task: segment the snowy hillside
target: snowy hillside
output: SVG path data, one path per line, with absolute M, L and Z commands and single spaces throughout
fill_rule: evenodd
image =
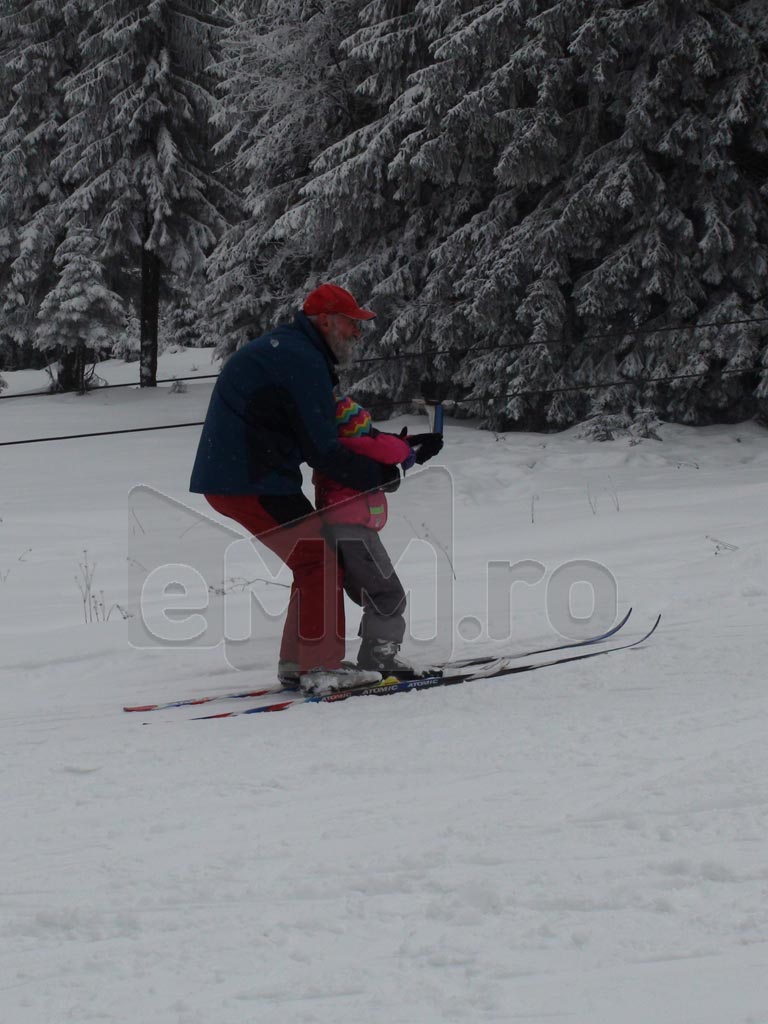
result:
M 221 721 L 192 721 L 194 708 L 127 715 L 121 706 L 227 692 L 273 681 L 278 633 L 263 626 L 243 671 L 232 669 L 220 648 L 132 648 L 128 513 L 131 489 L 142 484 L 207 517 L 207 505 L 187 490 L 198 427 L 0 448 L 1 835 L 0 1020 L 14 1024 L 363 1024 L 500 1024 L 562 1017 L 577 1024 L 766 1024 L 768 1020 L 768 685 L 768 434 L 755 424 L 709 428 L 661 427 L 662 441 L 588 443 L 572 431 L 557 435 L 492 434 L 448 421 L 441 462 L 453 480 L 453 523 L 429 504 L 434 492 L 414 475 L 392 500 L 394 541 L 403 523 L 450 526 L 456 621 L 486 623 L 486 564 L 540 562 L 548 575 L 575 558 L 603 564 L 617 582 L 618 615 L 634 607 L 625 635 L 637 638 L 661 611 L 662 625 L 649 643 L 634 650 L 514 677 L 382 699 L 370 698 Z M 201 421 L 212 386 L 206 380 L 181 393 L 118 390 L 0 402 L 2 440 Z M 459 635 L 459 651 L 523 649 L 558 642 L 547 619 L 546 581 L 513 585 L 511 641 Z M 83 565 L 92 572 L 99 621 L 83 621 Z M 400 565 L 405 582 L 418 591 L 421 562 Z M 184 352 L 159 375 L 187 375 Z M 9 390 L 40 386 L 7 374 Z M 199 373 L 214 372 L 205 354 L 195 353 Z

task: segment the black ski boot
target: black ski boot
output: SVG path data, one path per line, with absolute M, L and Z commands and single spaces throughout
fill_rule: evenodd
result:
M 357 664 L 358 668 L 381 672 L 383 677 L 392 676 L 402 679 L 418 678 L 423 673 L 406 660 L 398 657 L 400 645 L 393 641 L 386 641 L 363 639 L 358 653 Z

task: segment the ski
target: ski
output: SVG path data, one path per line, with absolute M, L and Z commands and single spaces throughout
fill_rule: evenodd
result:
M 181 699 L 167 702 L 123 707 L 124 712 L 146 712 L 180 707 L 201 705 L 213 702 L 251 698 L 276 694 L 294 692 L 291 688 L 274 686 L 255 690 L 248 690 L 193 698 Z M 632 607 L 617 624 L 607 631 L 580 641 L 575 641 L 549 647 L 521 652 L 511 657 L 522 658 L 596 644 L 612 637 L 625 626 L 632 612 Z M 462 668 L 478 665 L 491 664 L 499 659 L 495 656 L 482 656 L 475 658 L 464 659 L 433 667 L 432 672 L 435 677 L 447 669 Z
M 436 675 L 405 680 L 400 680 L 390 677 L 376 684 L 326 694 L 303 696 L 237 711 L 229 711 L 196 717 L 191 720 L 207 720 L 281 711 L 304 704 L 334 703 L 360 696 L 383 696 L 428 689 L 440 686 L 458 685 L 469 681 L 495 678 L 535 671 L 544 668 L 588 659 L 637 647 L 649 639 L 656 630 L 661 620 L 660 614 L 650 629 L 640 638 L 630 642 L 583 653 L 554 658 L 541 662 L 518 665 L 509 664 L 512 659 L 504 658 L 490 664 L 480 671 L 458 673 L 454 675 Z
M 146 712 L 171 708 L 201 705 L 212 702 L 234 699 L 240 699 L 264 696 L 283 692 L 285 688 L 278 686 L 252 690 L 235 692 L 202 697 L 177 700 L 168 702 L 134 706 L 123 706 L 123 712 Z
M 551 653 L 563 650 L 593 645 L 609 639 L 621 630 L 627 623 L 632 613 L 631 606 L 622 619 L 614 626 L 606 631 L 583 640 L 569 642 L 539 649 L 524 651 L 509 657 L 514 658 L 532 657 L 536 655 Z M 489 664 L 505 657 L 504 655 L 485 655 L 472 658 L 462 659 L 451 662 L 441 667 L 460 668 L 476 665 Z

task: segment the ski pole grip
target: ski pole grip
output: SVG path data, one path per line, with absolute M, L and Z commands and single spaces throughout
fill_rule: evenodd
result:
M 441 399 L 443 395 L 443 388 L 429 377 L 424 377 L 421 381 L 421 389 L 422 399 L 426 406 L 431 432 L 443 434 L 443 407 Z
M 443 407 L 441 403 L 435 402 L 425 401 L 424 404 L 427 414 L 430 432 L 434 433 L 443 434 Z

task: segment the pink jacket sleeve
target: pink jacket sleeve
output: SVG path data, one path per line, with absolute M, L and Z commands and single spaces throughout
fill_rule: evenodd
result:
M 380 463 L 391 465 L 396 465 L 406 460 L 410 452 L 410 446 L 403 440 L 391 434 L 381 433 L 374 437 L 369 435 L 353 438 L 339 438 L 344 447 L 359 455 L 363 455 Z

